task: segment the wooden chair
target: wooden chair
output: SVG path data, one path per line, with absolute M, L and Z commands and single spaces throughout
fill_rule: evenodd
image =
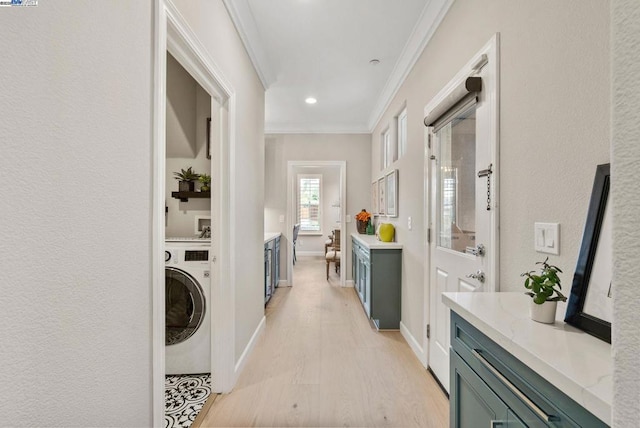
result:
M 325 251 L 325 257 L 327 253 L 329 249 L 329 248 L 333 247 L 333 238 L 334 240 L 333 231 L 332 234 L 327 236 L 330 238 L 326 240 L 324 245 Z
M 340 259 L 341 255 L 340 246 L 341 245 L 340 238 L 340 230 L 336 229 L 334 232 L 333 245 L 331 249 L 327 252 L 325 256 L 326 262 L 326 273 L 327 281 L 329 278 L 329 273 L 330 263 L 333 262 L 335 266 L 336 273 L 338 273 L 340 269 Z

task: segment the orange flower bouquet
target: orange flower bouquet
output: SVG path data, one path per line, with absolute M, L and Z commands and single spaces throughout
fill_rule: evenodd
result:
M 371 214 L 364 209 L 363 209 L 354 217 L 357 221 L 357 229 L 358 233 L 363 234 L 365 234 L 367 226 L 371 218 Z

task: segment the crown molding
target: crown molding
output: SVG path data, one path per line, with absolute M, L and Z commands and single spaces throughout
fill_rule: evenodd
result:
M 275 124 L 265 123 L 265 135 L 276 134 L 371 134 L 366 124 L 342 125 L 306 125 L 285 123 Z
M 427 44 L 437 29 L 452 4 L 455 0 L 430 0 L 423 10 L 421 15 L 401 53 L 389 78 L 386 83 L 384 88 L 371 114 L 368 124 L 368 130 L 371 134 L 376 127 L 411 70 L 419 59 Z
M 251 8 L 247 0 L 222 0 L 240 37 L 254 67 L 265 90 L 275 81 L 273 69 L 270 63 L 267 53 L 263 46 Z

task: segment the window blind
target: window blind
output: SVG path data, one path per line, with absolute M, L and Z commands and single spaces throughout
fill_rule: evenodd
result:
M 300 231 L 313 232 L 321 232 L 321 176 L 301 176 L 298 180 L 298 221 L 300 225 Z
M 457 114 L 466 110 L 477 103 L 477 95 L 482 89 L 482 79 L 479 77 L 468 77 L 459 85 L 439 104 L 424 118 L 424 125 L 430 127 L 434 127 L 434 132 L 436 132 L 452 120 Z

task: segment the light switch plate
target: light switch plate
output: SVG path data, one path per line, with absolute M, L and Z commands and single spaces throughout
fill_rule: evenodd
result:
M 351 221 L 351 215 L 346 215 L 345 221 L 346 223 L 350 223 Z
M 560 245 L 559 236 L 560 238 L 559 230 L 560 226 L 559 223 L 546 223 L 536 222 L 534 225 L 534 247 L 537 252 L 559 255 Z
M 408 221 L 407 224 L 408 230 L 412 230 L 412 217 L 408 217 Z

